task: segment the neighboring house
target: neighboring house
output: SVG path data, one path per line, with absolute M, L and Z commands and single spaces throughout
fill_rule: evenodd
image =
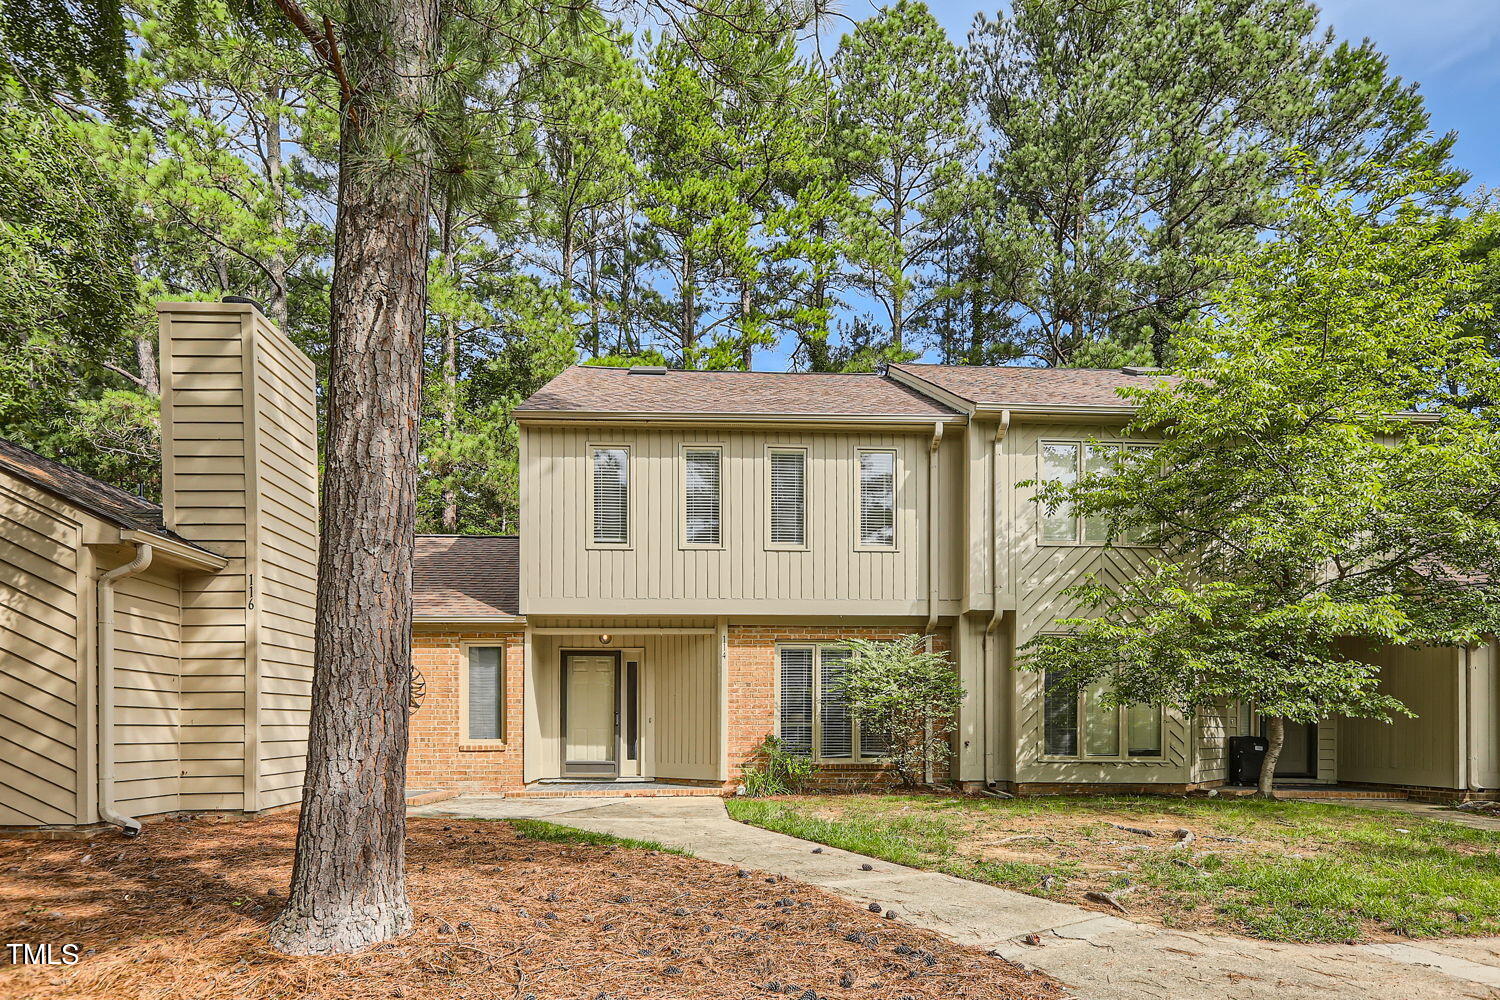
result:
M 1229 706 L 1189 719 L 1150 707 L 1112 708 L 1013 668 L 1018 648 L 1072 611 L 1061 592 L 1090 574 L 1118 582 L 1137 572 L 1150 553 L 1063 511 L 1048 517 L 1024 482 L 1085 474 L 1102 449 L 1152 446 L 1122 434 L 1132 410 L 1117 390 L 1150 383 L 1150 372 L 893 364 L 885 375 L 709 372 L 571 367 L 520 406 L 520 537 L 419 536 L 414 567 L 414 689 L 408 783 L 414 789 L 577 795 L 577 782 L 667 782 L 715 795 L 731 789 L 767 734 L 816 760 L 823 784 L 855 788 L 888 780 L 878 739 L 860 732 L 837 688 L 853 639 L 919 634 L 950 654 L 967 693 L 957 720 L 953 779 L 1023 792 L 1100 789 L 1179 792 L 1226 782 L 1226 739 L 1260 728 L 1252 706 Z M 0 442 L 0 828 L 31 830 L 119 823 L 181 810 L 251 813 L 297 801 L 307 735 L 317 548 L 314 366 L 248 304 L 162 305 L 163 505 L 158 506 L 17 447 Z M 1469 649 L 1374 649 L 1385 686 L 1419 714 L 1392 724 L 1338 719 L 1292 731 L 1279 773 L 1289 780 L 1386 784 L 1434 795 L 1500 790 L 1500 671 L 1492 643 Z
M 317 540 L 317 467 L 313 364 L 249 304 L 175 303 L 160 306 L 162 411 L 163 504 L 159 506 L 6 442 L 0 442 L 0 829 L 35 831 L 112 822 L 134 830 L 139 818 L 180 811 L 258 812 L 300 799 L 310 696 Z
M 1190 719 L 1151 707 L 1111 708 L 1012 668 L 1018 648 L 1072 611 L 1061 592 L 1088 575 L 1123 581 L 1150 554 L 1066 513 L 1046 517 L 1023 482 L 1084 474 L 1103 449 L 1152 445 L 1122 436 L 1132 408 L 1117 390 L 1151 383 L 1151 372 L 896 364 L 884 375 L 665 371 L 570 367 L 519 407 L 521 511 L 520 538 L 422 538 L 417 541 L 415 649 L 426 691 L 413 719 L 412 786 L 552 795 L 578 781 L 653 779 L 724 789 L 737 785 L 743 765 L 768 733 L 816 759 L 823 782 L 848 786 L 882 781 L 880 747 L 860 734 L 836 689 L 850 638 L 920 633 L 951 654 L 967 693 L 958 721 L 954 779 L 1022 791 L 1103 789 L 1182 792 L 1227 781 L 1227 738 L 1260 730 L 1251 706 L 1231 705 Z M 1347 720 L 1292 727 L 1278 774 L 1289 781 L 1381 783 L 1423 791 L 1500 789 L 1500 681 L 1493 644 L 1470 649 L 1377 649 L 1385 684 L 1420 715 L 1391 724 Z

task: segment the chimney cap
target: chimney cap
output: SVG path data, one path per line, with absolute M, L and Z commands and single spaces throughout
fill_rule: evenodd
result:
M 246 296 L 234 295 L 225 295 L 220 298 L 222 302 L 228 304 L 247 304 L 253 306 L 262 316 L 266 315 L 264 306 L 258 300 Z

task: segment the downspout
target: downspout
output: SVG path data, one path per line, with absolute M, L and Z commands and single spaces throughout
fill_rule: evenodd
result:
M 1011 418 L 1009 409 L 1002 411 L 994 436 L 992 450 L 992 468 L 991 501 L 994 506 L 989 530 L 992 561 L 992 612 L 981 641 L 985 678 L 989 678 L 991 647 L 990 637 L 995 633 L 1003 615 L 999 600 L 1001 565 L 1001 546 L 999 536 L 1001 528 L 1000 490 L 1001 478 L 1001 461 L 1000 446 L 1008 434 Z M 990 722 L 988 705 L 991 693 L 986 689 L 986 713 L 985 724 L 987 735 L 984 753 L 984 779 L 987 786 L 992 782 L 995 733 L 989 731 Z M 1010 703 L 1012 720 L 1010 737 L 1011 743 L 1015 740 L 1014 712 L 1016 699 L 1013 691 Z
M 1475 690 L 1473 657 L 1473 647 L 1466 645 L 1462 647 L 1463 678 L 1460 687 L 1460 706 L 1461 744 L 1464 754 L 1464 785 L 1469 792 L 1481 791 L 1481 784 L 1478 778 L 1478 753 L 1476 736 L 1476 706 L 1478 701 Z
M 131 562 L 103 573 L 98 580 L 99 619 L 98 624 L 98 770 L 99 774 L 98 811 L 101 820 L 122 827 L 126 837 L 136 837 L 141 831 L 141 824 L 135 819 L 122 815 L 114 809 L 115 716 L 115 690 L 114 667 L 115 641 L 115 582 L 138 574 L 150 567 L 154 552 L 152 544 L 140 543 Z
M 1008 435 L 1011 419 L 1010 410 L 1003 410 L 995 432 L 992 459 L 992 486 L 991 495 L 994 508 L 990 531 L 992 562 L 992 613 L 986 628 L 987 635 L 995 631 L 1002 617 L 1002 611 L 999 600 L 1001 568 L 1000 521 L 1000 499 L 1001 467 L 999 446 Z
M 944 433 L 944 423 L 935 421 L 929 450 L 928 469 L 928 517 L 929 537 L 928 544 L 929 612 L 925 633 L 931 635 L 935 630 L 938 618 L 938 573 L 937 558 L 939 539 L 937 508 L 938 452 Z

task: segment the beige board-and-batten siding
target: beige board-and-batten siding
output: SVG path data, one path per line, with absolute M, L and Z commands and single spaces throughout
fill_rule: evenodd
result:
M 657 619 L 562 618 L 530 621 L 539 632 L 531 637 L 531 652 L 527 666 L 525 735 L 523 744 L 525 781 L 561 776 L 563 767 L 563 743 L 561 693 L 562 661 L 565 652 L 639 651 L 641 658 L 641 771 L 649 777 L 707 781 L 721 780 L 724 774 L 722 717 L 725 690 L 718 627 L 713 619 Z M 570 634 L 547 634 L 549 628 L 588 629 Z M 692 629 L 687 633 L 633 630 Z M 610 635 L 609 644 L 600 643 L 600 635 Z
M 0 471 L 0 827 L 76 823 L 85 805 L 78 794 L 89 773 L 79 753 L 79 734 L 91 721 L 82 714 L 80 622 L 91 586 L 80 570 L 82 515 L 76 509 Z
M 230 559 L 225 571 L 184 580 L 182 624 L 183 730 L 182 809 L 257 809 L 294 802 L 299 795 L 311 691 L 313 602 L 317 544 L 315 378 L 312 363 L 250 305 L 172 303 L 159 306 L 162 336 L 164 497 L 167 521 L 184 536 Z
M 685 614 L 843 614 L 855 603 L 860 614 L 927 615 L 929 600 L 929 458 L 933 427 L 920 425 L 909 432 L 786 430 L 702 426 L 660 429 L 630 425 L 578 427 L 530 423 L 522 427 L 521 577 L 526 614 L 572 614 L 582 607 L 600 613 Z M 591 447 L 617 444 L 630 448 L 630 541 L 626 547 L 599 546 L 592 543 L 589 490 Z M 721 548 L 701 548 L 682 545 L 682 449 L 687 444 L 721 448 Z M 857 545 L 857 453 L 861 448 L 893 450 L 897 455 L 896 548 L 875 551 Z M 940 447 L 937 516 L 946 525 L 937 554 L 938 599 L 947 614 L 956 612 L 961 594 L 961 437 L 955 434 Z M 769 544 L 769 451 L 775 447 L 806 450 L 806 548 L 780 548 Z

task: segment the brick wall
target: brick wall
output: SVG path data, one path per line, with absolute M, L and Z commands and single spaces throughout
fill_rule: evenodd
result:
M 467 791 L 511 791 L 523 787 L 522 759 L 524 659 L 523 631 L 417 631 L 413 634 L 413 659 L 426 684 L 421 707 L 411 716 L 407 779 L 407 788 L 444 789 Z M 460 672 L 467 664 L 462 649 L 465 643 L 505 645 L 505 714 L 503 743 L 469 743 L 465 739 L 464 720 L 460 718 Z
M 921 631 L 919 627 L 755 625 L 730 625 L 728 632 L 727 670 L 728 678 L 728 706 L 729 786 L 740 784 L 744 764 L 753 758 L 755 748 L 776 729 L 776 647 L 778 643 L 804 642 L 833 643 L 852 638 L 887 640 Z M 815 787 L 836 790 L 855 790 L 888 785 L 892 782 L 887 767 L 868 763 L 822 764 L 814 781 Z M 940 629 L 934 636 L 934 649 L 949 650 L 949 629 Z

